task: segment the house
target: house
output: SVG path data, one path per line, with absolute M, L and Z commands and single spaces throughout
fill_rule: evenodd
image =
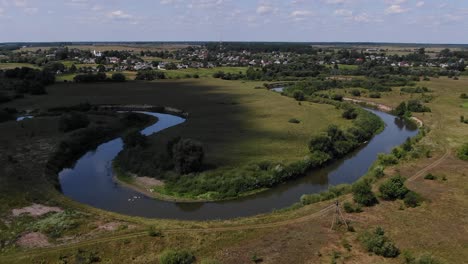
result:
M 94 56 L 97 57 L 101 57 L 102 55 L 103 54 L 99 51 L 94 50 L 93 53 Z
M 116 64 L 120 62 L 120 59 L 116 57 L 108 57 L 107 59 L 109 63 L 114 64 Z

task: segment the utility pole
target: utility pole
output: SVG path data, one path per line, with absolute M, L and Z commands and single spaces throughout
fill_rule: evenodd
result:
M 337 199 L 335 202 L 335 212 L 333 216 L 332 222 L 330 230 L 333 230 L 333 228 L 338 218 L 338 221 L 340 221 L 344 223 L 347 229 L 349 228 L 349 227 L 346 220 L 343 215 L 340 208 L 340 203 Z

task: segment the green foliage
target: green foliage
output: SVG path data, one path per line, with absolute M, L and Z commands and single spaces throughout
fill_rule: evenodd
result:
M 409 190 L 405 187 L 404 183 L 406 179 L 399 175 L 393 177 L 389 179 L 380 186 L 379 189 L 381 196 L 384 200 L 390 200 L 403 199 L 408 192 Z
M 389 239 L 385 234 L 384 230 L 380 227 L 378 227 L 372 232 L 365 231 L 359 238 L 368 252 L 376 253 L 374 254 L 388 258 L 393 258 L 397 257 L 400 253 L 399 249 L 395 246 L 394 242 Z
M 161 253 L 161 254 L 159 258 L 159 262 L 162 264 L 190 264 L 195 263 L 195 257 L 191 252 L 184 250 L 166 250 Z
M 426 93 L 431 91 L 426 87 L 404 87 L 400 89 L 401 92 L 410 93 Z
M 381 93 L 377 92 L 371 92 L 370 94 L 369 92 L 369 97 L 372 98 L 381 98 Z
M 161 231 L 160 230 L 156 230 L 155 227 L 151 226 L 153 227 L 150 227 L 148 231 L 148 235 L 151 237 L 163 237 L 163 235 Z
M 172 152 L 172 156 L 175 168 L 178 173 L 185 174 L 200 171 L 202 167 L 203 163 L 204 155 L 204 151 L 203 147 L 201 143 L 195 140 L 191 139 L 181 139 L 173 145 Z
M 74 229 L 80 225 L 77 219 L 80 219 L 81 214 L 77 212 L 69 210 L 64 210 L 66 211 L 51 214 L 47 217 L 38 221 L 33 225 L 32 229 L 35 231 L 39 231 L 45 233 L 53 238 L 58 238 L 62 236 L 64 232 L 70 230 Z
M 413 112 L 431 112 L 431 109 L 428 107 L 423 105 L 421 101 L 417 100 L 409 100 L 407 104 L 407 110 Z
M 336 198 L 342 195 L 347 194 L 351 192 L 351 186 L 349 185 L 344 184 L 342 185 L 334 186 L 330 187 L 328 191 L 323 192 L 316 194 L 302 195 L 300 199 L 302 205 L 307 205 L 323 201 L 331 200 Z
M 295 90 L 293 93 L 293 98 L 297 101 L 302 101 L 306 98 L 305 97 L 303 92 L 299 90 Z
M 115 82 L 125 82 L 126 80 L 126 78 L 124 74 L 120 73 L 115 73 L 113 74 L 112 75 L 111 80 Z
M 374 205 L 378 202 L 376 197 L 372 191 L 372 187 L 370 181 L 366 180 L 359 180 L 359 181 L 353 184 L 352 186 L 353 198 L 355 202 L 364 206 L 370 206 Z
M 74 263 L 84 264 L 88 264 L 97 263 L 101 262 L 101 258 L 99 257 L 98 252 L 94 251 L 88 251 L 80 249 L 78 249 L 76 254 L 75 255 Z M 65 263 L 68 263 L 66 259 L 61 260 Z
M 429 173 L 425 175 L 424 179 L 431 180 L 435 180 L 438 178 L 436 176 L 430 173 Z
M 382 153 L 378 155 L 378 163 L 384 166 L 394 165 L 398 163 L 398 160 L 394 155 L 390 154 L 384 154 Z
M 468 143 L 466 143 L 462 145 L 457 152 L 457 155 L 459 159 L 463 160 L 468 161 Z
M 350 108 L 346 110 L 345 110 L 342 115 L 343 118 L 351 120 L 349 119 L 356 119 L 358 114 L 355 108 Z
M 147 141 L 147 137 L 139 132 L 139 130 L 131 130 L 131 131 L 125 134 L 122 139 L 123 139 L 125 149 L 126 148 L 131 148 L 139 146 L 140 147 L 146 147 L 148 142 Z
M 422 200 L 422 197 L 418 194 L 412 191 L 408 191 L 405 196 L 403 200 L 406 206 L 409 207 L 413 207 L 411 208 L 417 207 L 421 204 Z
M 362 208 L 360 204 L 353 204 L 349 202 L 345 202 L 343 203 L 343 207 L 345 211 L 345 212 L 350 213 L 358 213 L 362 212 Z
M 79 74 L 75 76 L 73 80 L 78 83 L 86 83 L 103 82 L 108 80 L 107 77 L 108 76 L 104 73 L 101 72 L 94 74 L 93 73 L 83 74 Z
M 442 264 L 442 262 L 436 259 L 430 255 L 429 254 L 425 254 L 423 255 L 419 258 L 414 257 L 410 252 L 406 251 L 403 254 L 403 259 L 404 257 L 405 264 Z
M 59 121 L 59 130 L 63 132 L 67 132 L 86 127 L 89 125 L 90 121 L 87 115 L 83 113 L 77 112 L 69 112 L 71 113 L 66 113 L 62 115 Z
M 291 118 L 288 122 L 290 123 L 299 124 L 300 122 L 301 121 L 295 118 Z
M 352 91 L 351 89 L 351 94 L 354 96 L 358 97 L 361 96 L 361 91 L 357 89 L 353 89 Z
M 468 95 L 466 93 L 462 93 L 460 96 L 461 99 L 468 99 Z
M 147 81 L 162 79 L 166 79 L 166 75 L 165 73 L 161 71 L 148 70 L 144 70 L 142 71 L 138 71 L 136 76 L 135 80 L 149 80 Z

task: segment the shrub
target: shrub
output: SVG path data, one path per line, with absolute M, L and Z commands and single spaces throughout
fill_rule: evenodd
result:
M 360 241 L 361 241 L 368 252 L 372 252 L 377 255 L 382 256 L 388 258 L 393 258 L 397 257 L 400 253 L 399 249 L 395 245 L 393 241 L 392 241 L 386 236 L 384 231 L 381 227 L 377 227 L 373 232 L 367 232 L 363 233 L 360 237 Z
M 370 98 L 381 98 L 381 94 L 377 92 L 371 92 L 369 95 Z
M 353 196 L 354 201 L 362 205 L 367 206 L 371 206 L 377 203 L 378 202 L 376 197 L 372 191 L 371 183 L 369 181 L 365 180 L 361 180 L 353 184 L 352 188 Z
M 125 148 L 132 148 L 137 146 L 144 147 L 147 145 L 147 137 L 139 132 L 139 130 L 132 130 L 122 137 L 124 144 Z
M 461 99 L 468 99 L 468 95 L 466 93 L 462 93 L 460 96 Z
M 305 97 L 303 92 L 299 90 L 295 90 L 293 93 L 293 98 L 298 101 L 302 101 L 306 98 Z
M 429 107 L 425 106 L 418 100 L 409 100 L 407 104 L 407 107 L 408 111 L 415 112 L 431 112 L 431 110 Z
M 343 207 L 345 211 L 345 212 L 350 213 L 357 213 L 362 212 L 362 207 L 358 204 L 353 205 L 352 203 L 348 202 L 344 202 Z
M 163 235 L 161 231 L 157 230 L 153 227 L 150 227 L 148 231 L 148 235 L 152 237 L 162 237 Z
M 343 99 L 343 95 L 339 94 L 336 94 L 332 95 L 331 99 L 337 101 L 342 101 Z
M 404 183 L 406 179 L 401 176 L 398 175 L 391 178 L 382 184 L 379 188 L 382 198 L 386 200 L 390 200 L 403 199 L 408 192 L 408 189 L 405 187 Z
M 460 158 L 462 160 L 467 160 L 468 162 L 468 143 L 466 143 L 460 147 L 457 153 L 458 158 Z
M 424 179 L 431 180 L 435 180 L 438 178 L 436 176 L 430 173 L 428 173 L 424 178 Z
M 112 75 L 111 80 L 115 82 L 125 82 L 126 80 L 125 74 L 124 76 L 122 73 L 115 73 L 113 74 Z
M 342 115 L 343 118 L 351 120 L 349 119 L 356 119 L 358 114 L 354 108 L 350 108 L 346 110 L 345 110 Z
M 190 264 L 195 263 L 195 256 L 191 253 L 187 251 L 183 250 L 176 251 L 174 250 L 164 250 L 166 251 L 162 252 L 159 258 L 159 262 L 162 264 Z
M 196 172 L 200 170 L 202 166 L 204 155 L 204 151 L 203 147 L 201 143 L 192 139 L 181 139 L 173 145 L 172 152 L 172 156 L 176 171 L 182 174 L 187 174 L 192 172 Z
M 404 202 L 407 207 L 412 207 L 412 208 L 416 207 L 420 205 L 422 201 L 422 199 L 420 195 L 412 191 L 408 191 L 404 198 Z
M 59 127 L 60 131 L 65 132 L 67 132 L 75 130 L 80 128 L 84 128 L 88 126 L 90 122 L 87 115 L 83 113 L 75 112 L 69 112 L 71 113 L 66 113 L 62 115 L 59 121 Z
M 160 71 L 146 70 L 141 70 L 143 71 L 138 71 L 136 76 L 135 79 L 136 80 L 148 80 L 148 81 L 160 79 L 166 79 L 166 75 L 165 73 Z
M 353 89 L 351 92 L 352 95 L 357 97 L 361 96 L 361 94 L 360 90 L 356 89 Z
M 300 122 L 301 121 L 295 118 L 291 118 L 288 122 L 290 123 L 299 124 Z

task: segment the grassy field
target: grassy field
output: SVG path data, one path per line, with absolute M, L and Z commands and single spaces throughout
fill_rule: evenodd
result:
M 9 69 L 19 68 L 24 67 L 28 67 L 38 69 L 40 69 L 41 68 L 37 66 L 32 64 L 26 63 L 0 63 L 0 70 Z
M 265 215 L 228 221 L 192 222 L 143 219 L 105 212 L 74 203 L 54 192 L 49 197 L 53 204 L 87 213 L 88 220 L 79 227 L 79 233 L 88 238 L 83 241 L 57 248 L 39 249 L 12 249 L 0 253 L 0 263 L 29 263 L 33 260 L 51 264 L 64 259 L 72 263 L 84 256 L 96 255 L 104 262 L 135 263 L 157 263 L 159 254 L 166 248 L 188 249 L 194 253 L 198 260 L 215 259 L 223 263 L 251 263 L 254 255 L 263 259 L 263 263 L 404 263 L 403 255 L 391 260 L 367 253 L 357 238 L 364 230 L 381 226 L 402 251 L 408 251 L 417 257 L 428 253 L 444 263 L 464 263 L 468 257 L 468 235 L 467 224 L 468 206 L 467 163 L 457 159 L 453 153 L 468 137 L 467 126 L 459 122 L 459 115 L 468 116 L 468 109 L 459 106 L 467 102 L 459 98 L 460 93 L 467 92 L 468 78 L 463 77 L 458 81 L 445 78 L 433 79 L 423 85 L 433 90 L 434 100 L 428 104 L 432 112 L 418 115 L 431 130 L 419 144 L 431 148 L 431 157 L 405 160 L 385 170 L 386 176 L 373 187 L 376 192 L 380 183 L 391 175 L 400 174 L 411 179 L 405 184 L 424 198 L 423 204 L 416 208 L 406 208 L 401 201 L 383 202 L 358 214 L 345 214 L 357 232 L 329 231 L 332 213 L 318 214 L 319 210 L 329 206 L 328 201 L 292 210 L 284 210 Z M 307 129 L 320 129 L 313 126 L 334 120 L 343 122 L 333 108 L 304 104 L 300 106 L 290 99 L 264 90 L 254 89 L 256 83 L 229 82 L 214 79 L 190 81 L 170 81 L 149 83 L 101 84 L 86 85 L 60 84 L 50 88 L 50 97 L 28 97 L 13 104 L 20 109 L 45 108 L 52 106 L 76 104 L 85 101 L 96 103 L 144 103 L 172 105 L 189 111 L 191 115 L 187 123 L 170 129 L 158 139 L 172 133 L 208 134 L 217 143 L 209 147 L 210 159 L 232 164 L 242 161 L 236 157 L 217 157 L 217 151 L 234 154 L 241 154 L 234 144 L 241 142 L 254 151 L 251 158 L 258 158 L 258 154 L 281 158 L 284 146 L 291 156 L 301 156 L 302 150 L 289 150 L 283 138 L 297 138 L 289 143 L 299 147 Z M 15 147 L 15 142 L 29 137 L 32 130 L 37 134 L 24 147 L 28 149 L 25 159 L 37 163 L 47 144 L 55 138 L 52 119 L 46 126 L 29 119 L 26 131 L 13 122 L 1 124 L 1 131 L 8 129 L 19 136 L 1 138 Z M 412 97 L 407 94 L 401 94 L 396 91 L 384 94 L 381 99 L 363 98 L 393 106 Z M 18 207 L 30 204 L 31 200 L 6 201 L 1 204 Z M 304 120 L 299 130 L 286 121 L 292 117 Z M 107 231 L 98 227 L 114 222 L 123 228 Z M 163 236 L 151 237 L 147 231 L 150 225 L 162 232 Z M 271 150 L 281 148 L 278 153 L 262 153 L 254 148 L 259 146 Z M 20 166 L 17 175 L 25 175 L 37 173 Z M 438 180 L 430 181 L 422 178 L 429 172 L 437 176 Z M 214 125 L 223 129 L 214 131 L 202 127 Z M 11 221 L 7 212 L 2 212 L 2 218 Z M 279 141 L 276 146 L 262 137 Z M 224 133 L 230 137 L 221 141 L 219 135 Z M 250 143 L 244 134 L 256 140 Z M 328 119 L 319 120 L 320 115 L 325 115 Z M 263 99 L 274 103 L 264 104 Z

